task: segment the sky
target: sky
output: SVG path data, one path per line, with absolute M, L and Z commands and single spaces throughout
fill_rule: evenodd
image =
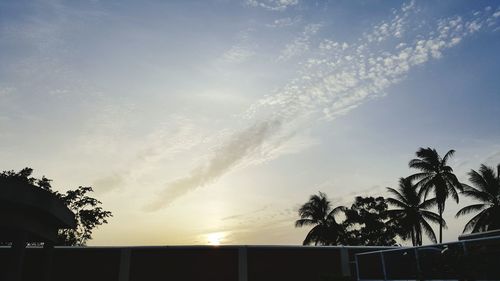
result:
M 309 228 L 294 228 L 298 208 L 320 190 L 327 194 L 334 205 L 351 205 L 355 196 L 387 196 L 385 187 L 396 187 L 399 178 L 413 174 L 407 164 L 419 147 L 434 147 L 442 154 L 451 149 L 458 151 L 450 163 L 460 180 L 467 183 L 467 172 L 483 163 L 495 167 L 500 161 L 500 54 L 500 4 L 496 1 L 471 1 L 451 0 L 429 1 L 227 0 L 199 1 L 59 1 L 55 0 L 17 1 L 2 0 L 0 4 L 0 170 L 17 170 L 31 166 L 36 176 L 52 178 L 54 188 L 63 191 L 81 186 L 93 186 L 96 196 L 115 216 L 97 230 L 89 245 L 301 244 Z M 472 201 L 462 198 L 459 206 L 450 200 L 446 207 L 444 241 L 454 241 L 460 233 L 468 217 L 454 219 L 455 212 Z

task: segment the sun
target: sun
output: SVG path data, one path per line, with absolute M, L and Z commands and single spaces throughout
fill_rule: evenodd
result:
M 213 245 L 216 246 L 221 244 L 221 242 L 224 238 L 225 237 L 224 233 L 220 232 L 216 232 L 218 233 L 211 233 L 207 235 L 207 241 L 209 245 Z

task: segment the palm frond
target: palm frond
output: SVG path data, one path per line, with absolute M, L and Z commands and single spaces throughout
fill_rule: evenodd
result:
M 411 159 L 409 163 L 409 167 L 412 168 L 416 169 L 429 173 L 434 171 L 435 169 L 430 163 L 423 161 L 419 159 Z
M 421 223 L 426 234 L 429 238 L 433 243 L 437 243 L 437 241 L 435 233 L 433 229 L 428 223 L 427 221 L 423 220 L 422 219 Z
M 301 227 L 310 225 L 314 225 L 318 222 L 317 221 L 310 219 L 300 219 L 295 222 L 295 227 Z
M 329 215 L 335 215 L 339 213 L 343 212 L 348 208 L 344 206 L 338 206 L 334 208 L 333 208 L 331 212 L 330 211 Z
M 473 229 L 472 230 L 473 233 L 479 232 L 486 231 L 490 222 L 489 221 L 490 214 L 489 213 L 489 208 L 487 209 L 485 209 L 479 213 L 480 217 L 479 218 L 476 222 Z
M 386 188 L 388 192 L 389 193 L 393 195 L 397 198 L 398 198 L 398 200 L 404 203 L 408 203 L 406 201 L 406 199 L 399 191 L 394 189 L 390 187 L 386 187 Z
M 495 198 L 491 196 L 491 194 L 481 191 L 472 187 L 468 187 L 461 192 L 461 194 L 467 197 L 469 197 L 484 203 L 490 202 Z
M 481 218 L 481 214 L 483 213 L 479 213 L 476 215 L 468 221 L 464 227 L 463 232 L 464 233 L 468 232 L 469 231 L 473 232 L 472 231 L 477 223 L 477 221 Z
M 444 227 L 442 228 L 447 228 L 447 225 L 445 220 L 443 219 L 437 214 L 433 212 L 429 211 L 422 211 L 422 216 L 426 219 L 434 223 L 439 225 L 441 221 L 441 225 Z
M 317 225 L 311 229 L 306 236 L 303 242 L 303 245 L 309 245 L 313 243 L 317 244 L 318 242 L 318 234 L 320 226 L 318 225 Z
M 448 182 L 447 186 L 448 190 L 448 194 L 450 194 L 453 199 L 454 199 L 456 203 L 459 203 L 459 197 L 457 191 L 453 185 L 450 185 Z M 461 188 L 461 185 L 460 186 Z
M 409 205 L 405 204 L 405 203 L 393 198 L 386 198 L 386 202 L 391 205 L 397 207 L 404 209 L 406 209 L 410 207 Z
M 425 178 L 433 174 L 426 172 L 418 172 L 420 173 L 416 173 L 411 175 L 406 178 L 411 181 L 420 180 L 423 178 Z
M 404 211 L 406 210 L 393 209 L 391 210 L 387 210 L 386 213 L 390 220 L 397 220 L 402 218 L 405 217 L 406 212 Z
M 437 206 L 437 200 L 436 198 L 432 198 L 424 201 L 419 205 L 419 208 L 424 209 L 424 210 L 429 209 L 433 207 Z
M 490 167 L 487 166 L 483 164 L 480 167 L 479 171 L 482 177 L 487 184 L 493 183 L 497 180 L 497 176 L 495 174 L 494 170 Z
M 446 173 L 453 173 L 453 169 L 449 166 L 446 165 L 441 167 L 441 171 L 445 172 Z
M 476 212 L 481 210 L 485 208 L 487 206 L 484 204 L 473 204 L 475 205 L 471 205 L 464 207 L 457 212 L 455 216 L 457 218 L 461 216 L 469 214 L 472 212 Z
M 442 159 L 442 163 L 446 164 L 449 159 L 449 158 L 453 157 L 454 153 L 455 155 L 455 150 L 452 149 L 448 151 Z
M 472 170 L 468 173 L 469 177 L 469 181 L 474 185 L 476 189 L 483 191 L 486 191 L 487 189 L 488 184 L 485 180 L 481 174 L 474 170 Z
M 438 154 L 436 150 L 429 147 L 425 148 L 421 147 L 418 151 L 417 149 L 416 156 L 421 159 L 422 159 L 422 161 L 426 162 L 435 167 L 436 167 L 440 165 L 441 159 Z

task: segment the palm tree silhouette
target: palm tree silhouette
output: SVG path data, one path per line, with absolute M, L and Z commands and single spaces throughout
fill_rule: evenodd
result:
M 386 211 L 390 219 L 387 223 L 390 224 L 398 225 L 398 234 L 405 240 L 411 238 L 413 246 L 418 246 L 422 245 L 422 229 L 432 242 L 436 243 L 436 236 L 428 221 L 446 226 L 445 221 L 437 214 L 427 210 L 437 204 L 437 200 L 435 198 L 426 200 L 423 198 L 422 193 L 417 193 L 417 187 L 413 185 L 411 180 L 407 178 L 400 178 L 398 189 L 387 187 L 388 192 L 393 196 L 386 199 L 389 204 L 399 208 Z
M 470 205 L 463 208 L 457 212 L 456 217 L 468 214 L 474 212 L 478 212 L 465 226 L 463 232 L 471 231 L 472 233 L 477 232 L 500 229 L 500 163 L 497 167 L 497 171 L 496 176 L 493 169 L 483 164 L 480 166 L 479 173 L 472 169 L 469 173 L 469 180 L 475 187 L 463 184 L 464 189 L 461 194 L 472 198 L 482 203 Z
M 417 169 L 422 172 L 409 176 L 409 180 L 418 180 L 416 186 L 420 187 L 419 193 L 423 193 L 425 199 L 429 192 L 433 192 L 437 202 L 438 211 L 440 219 L 439 234 L 439 242 L 442 243 L 442 234 L 443 224 L 442 215 L 444 211 L 446 199 L 450 196 L 458 203 L 459 199 L 457 189 L 462 191 L 462 186 L 453 172 L 453 169 L 447 165 L 447 161 L 453 156 L 455 152 L 454 150 L 449 150 L 442 159 L 436 150 L 429 147 L 427 148 L 420 148 L 416 153 L 417 159 L 414 159 L 409 162 L 409 167 Z
M 295 227 L 301 227 L 310 225 L 314 227 L 309 232 L 303 242 L 303 245 L 308 245 L 312 244 L 317 245 L 336 245 L 341 243 L 344 231 L 342 227 L 337 223 L 334 216 L 339 212 L 344 210 L 346 207 L 340 206 L 332 209 L 331 204 L 325 193 L 319 192 L 319 195 L 312 195 L 309 200 L 299 209 L 299 213 L 300 219 L 295 222 Z

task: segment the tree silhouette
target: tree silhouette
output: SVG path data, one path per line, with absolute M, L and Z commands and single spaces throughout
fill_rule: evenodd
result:
M 345 209 L 345 214 L 346 218 L 342 225 L 346 228 L 345 243 L 347 245 L 355 245 L 390 246 L 396 245 L 395 239 L 399 226 L 388 222 L 387 211 L 388 205 L 383 197 L 360 197 L 359 195 L 349 209 Z
M 453 172 L 453 169 L 447 165 L 447 161 L 454 155 L 455 150 L 449 150 L 442 159 L 436 150 L 428 147 L 429 148 L 420 148 L 416 153 L 417 159 L 414 159 L 409 162 L 409 167 L 417 169 L 422 172 L 409 176 L 409 180 L 419 180 L 416 184 L 420 189 L 419 193 L 423 193 L 425 199 L 430 192 L 434 193 L 437 202 L 438 211 L 440 219 L 439 232 L 439 242 L 442 243 L 442 231 L 444 226 L 442 218 L 445 207 L 445 202 L 450 195 L 458 204 L 459 200 L 457 189 L 461 191 L 462 190 L 462 186 Z
M 41 188 L 52 193 L 66 204 L 66 205 L 75 215 L 77 225 L 77 229 L 65 229 L 59 231 L 57 245 L 73 246 L 78 245 L 85 245 L 87 241 L 91 239 L 93 230 L 100 225 L 107 223 L 107 218 L 111 217 L 112 213 L 101 208 L 101 202 L 87 195 L 94 190 L 90 187 L 79 187 L 75 190 L 69 190 L 65 193 L 60 193 L 56 191 L 52 190 L 51 180 L 43 176 L 41 179 L 32 177 L 33 169 L 29 168 L 24 168 L 18 172 L 10 171 L 3 171 L 0 175 L 0 186 L 12 184 L 28 184 L 36 188 Z
M 295 222 L 295 227 L 314 226 L 308 233 L 302 244 L 307 245 L 313 244 L 316 245 L 337 245 L 340 243 L 343 236 L 343 228 L 335 221 L 335 215 L 345 208 L 341 206 L 332 209 L 331 204 L 325 193 L 319 192 L 319 195 L 312 195 L 309 200 L 309 201 L 302 205 L 298 212 L 299 212 L 300 219 Z
M 457 212 L 456 217 L 479 211 L 465 226 L 463 232 L 471 231 L 472 233 L 497 229 L 500 229 L 500 163 L 497 167 L 497 173 L 490 167 L 483 164 L 479 167 L 479 172 L 472 170 L 468 173 L 469 177 L 469 180 L 475 187 L 464 184 L 462 194 L 468 197 L 470 197 L 480 202 L 480 203 L 467 206 Z
M 407 178 L 400 178 L 398 189 L 387 187 L 388 192 L 393 196 L 386 199 L 387 203 L 399 209 L 388 210 L 387 213 L 390 219 L 388 223 L 392 224 L 396 224 L 399 226 L 398 233 L 399 236 L 406 240 L 411 238 L 413 247 L 422 245 L 422 233 L 423 231 L 432 242 L 436 243 L 436 236 L 428 221 L 446 226 L 445 221 L 437 214 L 427 210 L 437 204 L 436 198 L 424 200 L 422 193 L 417 193 L 417 187 L 413 185 L 411 180 Z

